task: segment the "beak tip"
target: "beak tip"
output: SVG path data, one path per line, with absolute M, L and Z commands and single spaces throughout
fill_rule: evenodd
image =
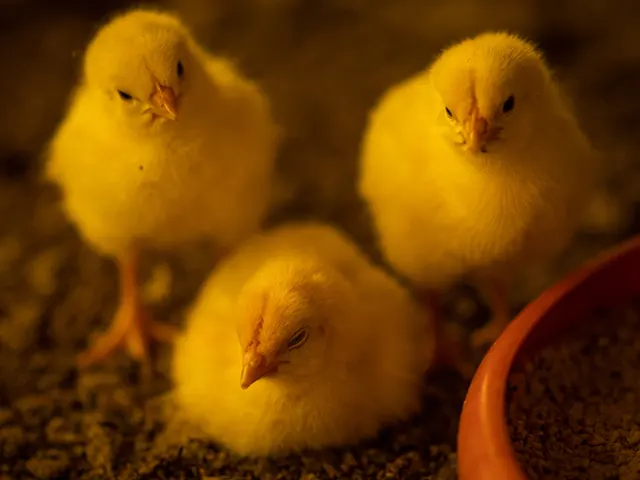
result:
M 151 102 L 158 110 L 159 115 L 169 120 L 173 121 L 177 120 L 178 116 L 176 105 L 176 97 L 172 88 L 163 86 L 158 83 L 154 92 L 151 97 Z
M 262 355 L 253 353 L 245 353 L 243 360 L 243 364 L 240 376 L 240 386 L 242 390 L 245 390 L 258 381 L 273 371 L 272 364 L 268 363 Z
M 243 375 L 240 380 L 240 387 L 242 390 L 246 390 L 256 382 L 261 377 L 255 378 L 250 378 L 247 376 Z

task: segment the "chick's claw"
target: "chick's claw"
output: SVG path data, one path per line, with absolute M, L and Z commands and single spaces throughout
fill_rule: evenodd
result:
M 493 281 L 482 284 L 485 296 L 489 301 L 493 314 L 490 320 L 483 326 L 473 332 L 470 339 L 472 347 L 479 348 L 493 343 L 499 337 L 510 322 L 511 318 L 511 312 L 507 290 L 503 281 L 494 280 Z
M 492 344 L 501 334 L 509 322 L 509 318 L 495 317 L 485 325 L 472 332 L 470 340 L 471 346 L 475 348 L 480 348 L 489 344 Z
M 436 351 L 436 363 L 442 366 L 454 368 L 464 379 L 470 380 L 473 376 L 477 367 L 472 360 L 467 347 L 464 341 L 462 332 L 454 325 L 439 324 L 439 328 Z
M 170 342 L 175 338 L 177 331 L 174 327 L 156 322 L 152 319 L 143 307 L 135 305 L 130 302 L 124 302 L 120 306 L 116 315 L 109 329 L 104 333 L 100 335 L 93 345 L 79 355 L 77 361 L 81 368 L 87 367 L 104 360 L 110 356 L 119 348 L 124 347 L 132 358 L 143 363 L 149 363 L 149 346 L 150 340 L 162 342 Z
M 435 363 L 446 367 L 450 367 L 456 370 L 463 378 L 468 379 L 472 378 L 476 368 L 476 366 L 471 359 L 461 331 L 456 325 L 445 322 L 442 303 L 443 303 L 441 294 L 434 291 L 427 291 L 422 294 L 423 304 L 432 316 L 436 326 L 436 344 Z

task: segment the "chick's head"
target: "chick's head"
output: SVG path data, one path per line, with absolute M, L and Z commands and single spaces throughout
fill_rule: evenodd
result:
M 175 123 L 180 116 L 182 107 L 200 67 L 194 53 L 194 44 L 188 32 L 178 19 L 170 15 L 152 11 L 136 10 L 117 17 L 101 28 L 87 48 L 84 61 L 84 85 L 98 95 L 105 107 L 105 114 L 115 116 L 118 121 L 133 128 L 161 128 Z
M 241 315 L 237 327 L 242 359 L 241 386 L 244 390 L 260 379 L 268 376 L 281 381 L 300 381 L 318 374 L 326 365 L 332 340 L 336 333 L 335 319 L 341 317 L 340 311 L 348 307 L 350 300 L 350 286 L 345 278 L 336 271 L 320 262 L 294 259 L 277 259 L 266 264 L 245 286 L 240 296 Z
M 540 54 L 532 45 L 517 37 L 506 33 L 485 33 L 474 38 L 466 40 L 444 51 L 430 69 L 431 81 L 441 102 L 437 111 L 438 123 L 443 126 L 447 138 L 471 155 L 484 155 L 524 148 L 536 140 L 536 132 L 547 118 L 556 98 L 552 76 Z

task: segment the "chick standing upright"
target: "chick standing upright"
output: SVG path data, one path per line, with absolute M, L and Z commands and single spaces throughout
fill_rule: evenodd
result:
M 222 253 L 258 229 L 268 209 L 278 133 L 272 119 L 268 101 L 256 85 L 246 79 L 226 60 L 209 56 L 195 41 L 178 19 L 166 13 L 144 10 L 134 10 L 116 17 L 100 29 L 88 46 L 84 59 L 83 77 L 74 94 L 69 110 L 51 142 L 47 176 L 62 188 L 63 207 L 86 241 L 102 253 L 113 257 L 119 266 L 121 293 L 119 308 L 110 328 L 78 361 L 86 365 L 104 358 L 120 346 L 126 346 L 133 357 L 143 359 L 147 357 L 148 335 L 158 340 L 169 340 L 174 332 L 167 327 L 153 322 L 143 311 L 136 281 L 138 251 L 146 246 L 164 249 L 189 241 L 209 238 Z
M 175 396 L 181 411 L 214 439 L 237 453 L 250 456 L 277 455 L 301 450 L 348 444 L 375 435 L 383 425 L 406 418 L 419 409 L 423 375 L 436 357 L 434 325 L 427 313 L 410 295 L 382 270 L 372 265 L 351 241 L 330 226 L 312 223 L 282 226 L 253 238 L 220 263 L 205 285 L 188 318 L 186 331 L 176 345 L 174 356 Z
M 359 192 L 368 204 L 384 255 L 392 265 L 426 293 L 432 304 L 437 304 L 438 293 L 460 278 L 467 276 L 474 278 L 492 306 L 493 318 L 486 326 L 473 333 L 472 342 L 478 344 L 493 340 L 510 320 L 507 283 L 522 265 L 548 260 L 566 246 L 574 233 L 585 200 L 598 176 L 599 160 L 539 52 L 530 44 L 515 36 L 504 33 L 486 33 L 457 44 L 444 51 L 428 69 L 390 89 L 371 115 L 362 148 Z

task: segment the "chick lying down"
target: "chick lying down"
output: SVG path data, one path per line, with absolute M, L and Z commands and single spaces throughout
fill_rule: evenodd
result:
M 277 455 L 303 450 L 350 444 L 375 435 L 382 426 L 407 418 L 419 410 L 423 376 L 435 358 L 435 334 L 431 320 L 411 296 L 383 271 L 372 265 L 350 240 L 329 226 L 311 223 L 284 226 L 254 237 L 221 263 L 206 282 L 189 315 L 185 332 L 177 342 L 173 368 L 176 401 L 183 416 L 195 423 L 215 441 L 240 454 L 250 456 Z

